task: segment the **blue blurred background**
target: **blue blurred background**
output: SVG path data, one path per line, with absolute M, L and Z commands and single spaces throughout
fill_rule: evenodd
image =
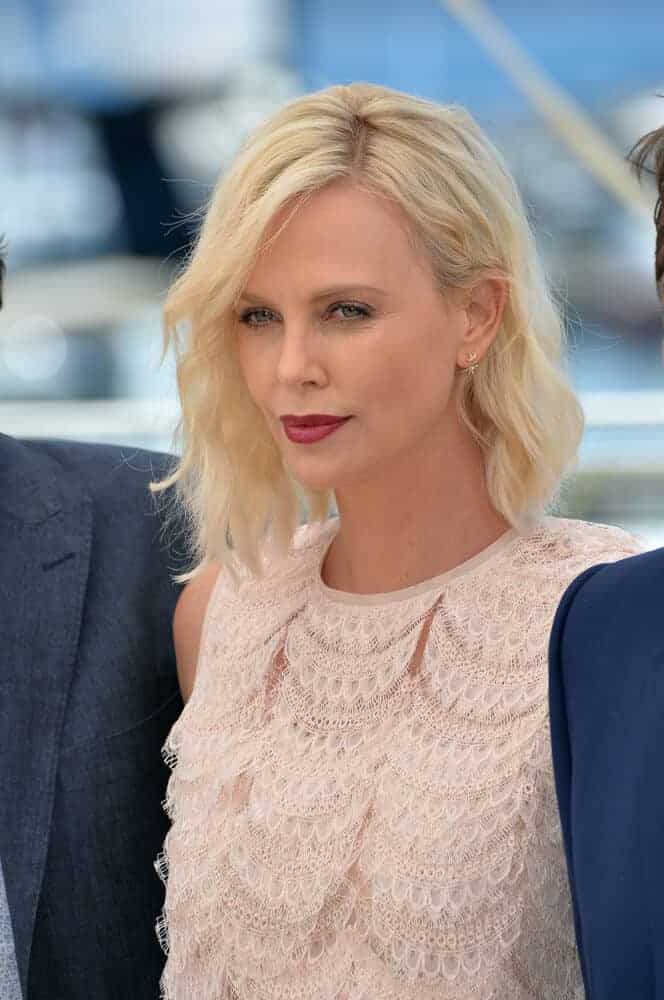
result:
M 650 544 L 664 544 L 664 396 L 661 313 L 653 282 L 653 185 L 611 187 L 592 159 L 619 166 L 640 134 L 664 123 L 664 13 L 661 1 L 559 3 L 363 0 L 191 0 L 0 0 L 0 225 L 9 247 L 5 310 L 0 315 L 0 430 L 17 435 L 71 437 L 168 448 L 177 417 L 172 366 L 160 366 L 161 306 L 170 280 L 196 230 L 196 213 L 247 131 L 290 96 L 333 83 L 365 79 L 468 107 L 505 154 L 524 195 L 543 257 L 568 317 L 570 370 L 589 419 L 578 471 L 563 495 L 560 512 L 622 524 L 639 531 Z M 538 86 L 558 101 L 558 120 L 552 120 L 520 78 L 521 59 Z M 577 134 L 576 145 L 564 137 L 566 127 Z M 578 115 L 590 131 L 578 133 Z

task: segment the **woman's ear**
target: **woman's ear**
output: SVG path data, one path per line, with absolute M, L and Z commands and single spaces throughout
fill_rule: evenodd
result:
M 459 346 L 457 363 L 460 368 L 468 367 L 468 355 L 474 355 L 473 362 L 479 364 L 499 331 L 508 297 L 508 284 L 506 279 L 501 277 L 488 277 L 483 279 L 464 295 L 464 307 L 466 315 L 466 325 Z

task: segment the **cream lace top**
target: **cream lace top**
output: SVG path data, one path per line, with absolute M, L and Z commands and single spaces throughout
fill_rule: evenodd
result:
M 371 597 L 332 591 L 321 582 L 320 565 L 336 529 L 335 522 L 300 529 L 292 555 L 260 579 L 221 572 L 207 608 L 194 692 L 169 737 L 165 753 L 174 767 L 166 801 L 173 824 L 157 866 L 168 887 L 159 933 L 168 957 L 161 987 L 166 1000 L 408 1000 L 570 1000 L 583 996 L 553 784 L 547 720 L 547 643 L 555 610 L 566 585 L 587 566 L 633 554 L 641 545 L 619 529 L 547 517 L 526 535 L 510 531 L 482 553 L 450 572 L 403 591 Z

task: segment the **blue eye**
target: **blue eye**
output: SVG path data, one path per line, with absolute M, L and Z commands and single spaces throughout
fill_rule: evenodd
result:
M 265 326 L 274 320 L 275 314 L 268 309 L 264 308 L 245 310 L 240 316 L 240 322 L 245 325 L 251 327 L 260 327 Z
M 339 313 L 342 319 L 346 321 L 369 318 L 371 314 L 371 309 L 367 306 L 358 303 L 342 302 L 334 305 L 329 309 L 329 314 Z

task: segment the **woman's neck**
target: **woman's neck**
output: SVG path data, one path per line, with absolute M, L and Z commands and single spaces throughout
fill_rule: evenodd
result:
M 486 484 L 482 456 L 477 444 L 469 437 L 461 442 L 454 461 L 441 461 L 414 468 L 408 460 L 390 469 L 390 476 L 337 492 L 336 499 L 340 517 L 340 528 L 328 551 L 322 571 L 324 582 L 334 589 L 360 594 L 383 593 L 408 587 L 453 569 L 497 540 L 510 526 L 491 504 Z

